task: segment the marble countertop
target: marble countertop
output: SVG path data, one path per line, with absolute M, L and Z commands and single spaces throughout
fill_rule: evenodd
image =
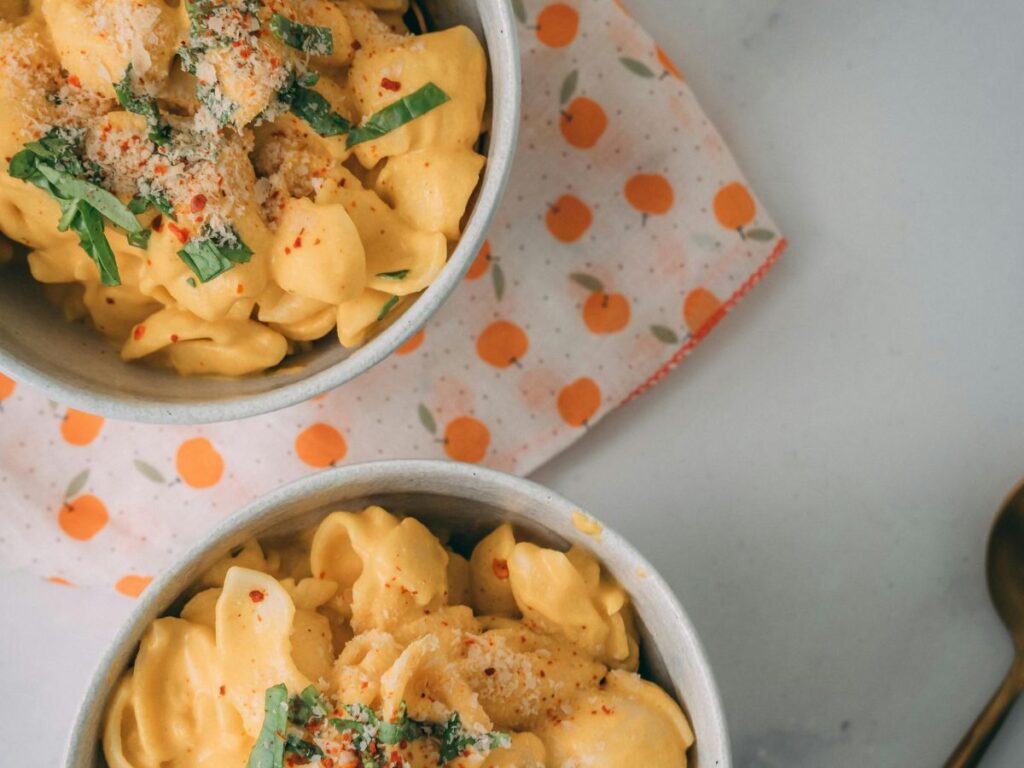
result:
M 1010 665 L 1010 643 L 988 604 L 983 575 L 986 529 L 1003 496 L 1024 474 L 1024 214 L 1024 109 L 1019 79 L 1024 69 L 1024 5 L 1015 0 L 968 3 L 951 0 L 730 0 L 632 0 L 635 11 L 674 56 L 793 245 L 774 272 L 681 368 L 655 390 L 594 427 L 588 438 L 538 473 L 536 478 L 576 500 L 632 539 L 674 586 L 704 639 L 722 691 L 739 768 L 899 767 L 940 765 Z M 87 674 L 132 603 L 114 594 L 71 591 L 17 573 L 0 588 L 1 740 L 22 766 L 55 766 Z M 1024 749 L 1024 709 L 1016 710 L 991 751 L 985 768 L 1019 767 Z

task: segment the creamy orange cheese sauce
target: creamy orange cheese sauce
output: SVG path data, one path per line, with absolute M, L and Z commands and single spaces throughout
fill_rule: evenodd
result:
M 403 22 L 408 0 L 40 0 L 0 0 L 0 232 L 27 249 L 28 266 L 69 318 L 85 318 L 120 348 L 124 360 L 148 360 L 188 374 L 244 375 L 269 369 L 333 331 L 345 346 L 356 347 L 436 280 L 461 232 L 461 223 L 486 161 L 475 149 L 484 126 L 486 58 L 478 38 L 465 26 L 413 36 Z M 365 132 L 379 117 L 409 103 L 420 107 L 378 135 Z M 114 197 L 97 200 L 66 184 L 69 177 Z M 27 155 L 30 168 L 18 154 L 41 143 L 67 156 Z M 109 215 L 111 205 L 127 206 L 134 198 L 140 206 L 120 218 Z
M 694 736 L 680 706 L 658 686 L 637 676 L 639 650 L 629 597 L 590 555 L 576 547 L 565 553 L 517 540 L 511 527 L 504 524 L 479 542 L 466 560 L 416 520 L 371 507 L 359 512 L 335 512 L 307 534 L 249 543 L 211 568 L 194 586 L 179 616 L 157 619 L 144 635 L 134 667 L 124 674 L 107 709 L 102 749 L 111 768 L 243 767 L 260 748 L 268 688 L 283 686 L 293 699 L 305 691 L 329 704 L 300 735 L 321 754 L 307 758 L 285 749 L 283 765 L 313 764 L 327 768 L 360 768 L 375 764 L 351 726 L 332 722 L 361 710 L 371 722 L 416 722 L 420 731 L 372 746 L 378 768 L 438 766 L 444 741 L 436 734 L 456 714 L 469 743 L 443 763 L 452 766 L 506 766 L 560 768 L 641 766 L 685 767 Z

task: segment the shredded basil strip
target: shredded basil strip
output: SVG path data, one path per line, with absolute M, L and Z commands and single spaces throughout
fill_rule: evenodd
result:
M 308 54 L 318 56 L 331 55 L 334 50 L 333 35 L 329 28 L 321 26 L 309 25 L 294 21 L 276 12 L 270 18 L 269 27 L 273 34 L 289 46 Z
M 288 734 L 285 740 L 284 751 L 295 754 L 307 759 L 311 759 L 315 757 L 324 757 L 324 752 L 315 744 L 305 740 L 293 734 Z
M 306 726 L 312 719 L 321 719 L 326 717 L 330 709 L 315 686 L 310 685 L 297 696 L 292 697 L 289 706 L 289 721 L 300 726 Z
M 384 319 L 397 304 L 399 300 L 399 296 L 391 296 L 383 306 L 377 318 L 378 322 Z
M 511 738 L 509 734 L 500 732 L 489 732 L 481 734 L 472 734 L 464 730 L 461 723 L 461 718 L 458 712 L 453 712 L 445 723 L 439 737 L 441 742 L 439 760 L 440 766 L 460 756 L 464 750 L 471 747 L 484 754 L 495 749 L 508 748 L 511 744 Z
M 391 272 L 387 272 L 377 273 L 377 277 L 396 280 L 402 280 L 406 278 L 411 271 L 408 269 L 404 269 Z
M 171 128 L 162 118 L 156 99 L 148 96 L 139 96 L 134 91 L 132 78 L 133 64 L 129 64 L 121 81 L 114 85 L 115 93 L 120 104 L 131 113 L 146 117 L 150 128 L 148 136 L 153 143 L 159 146 L 169 144 L 171 136 Z
M 451 98 L 440 88 L 431 81 L 413 93 L 403 97 L 371 116 L 366 122 L 351 130 L 347 142 L 348 147 L 377 139 L 448 102 Z
M 349 133 L 352 127 L 350 122 L 332 109 L 331 105 L 323 95 L 303 85 L 310 83 L 310 78 L 304 75 L 293 79 L 289 86 L 279 94 L 279 98 L 288 105 L 292 114 L 307 122 L 316 133 L 325 138 Z
M 128 207 L 131 212 L 135 214 L 140 214 L 146 211 L 150 206 L 174 221 L 178 220 L 175 217 L 173 207 L 169 201 L 162 193 L 157 192 L 153 192 L 148 194 L 143 194 L 137 195 L 129 202 Z
M 227 236 L 216 234 L 205 225 L 200 235 L 188 241 L 182 249 L 178 251 L 178 256 L 204 284 L 226 272 L 237 264 L 249 262 L 253 252 L 240 238 L 233 229 Z
M 265 713 L 263 725 L 248 759 L 247 768 L 283 768 L 285 745 L 285 731 L 287 727 L 288 711 L 288 700 L 287 688 L 283 683 L 267 689 L 265 693 Z
M 120 277 L 115 257 L 106 236 L 104 219 L 126 231 L 130 242 L 138 246 L 145 242 L 145 230 L 130 209 L 115 196 L 87 177 L 98 178 L 98 171 L 94 166 L 84 163 L 78 154 L 80 150 L 80 136 L 55 129 L 38 141 L 31 142 L 11 159 L 8 169 L 10 175 L 39 187 L 59 203 L 62 215 L 58 222 L 58 231 L 72 230 L 78 235 L 80 246 L 96 264 L 103 284 L 109 286 L 120 286 Z

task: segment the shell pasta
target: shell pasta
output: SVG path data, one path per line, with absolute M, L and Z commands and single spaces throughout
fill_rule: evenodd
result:
M 120 348 L 123 359 L 172 367 L 180 373 L 240 376 L 265 371 L 334 331 L 345 347 L 356 347 L 393 319 L 439 276 L 458 238 L 486 159 L 477 151 L 485 124 L 487 64 L 482 44 L 466 26 L 426 32 L 405 0 L 11 0 L 0 7 L 0 233 L 23 246 L 32 275 L 70 319 L 85 319 Z
M 539 768 L 633 765 L 684 768 L 694 735 L 679 705 L 658 686 L 638 676 L 639 650 L 629 597 L 590 555 L 576 547 L 565 553 L 520 541 L 507 523 L 489 534 L 464 558 L 414 518 L 400 518 L 376 506 L 357 512 L 334 512 L 311 532 L 247 543 L 209 569 L 194 586 L 179 616 L 159 618 L 145 632 L 133 667 L 124 673 L 107 708 L 102 740 L 105 757 L 111 768 L 276 767 L 311 764 L 328 768 L 415 768 L 440 765 Z

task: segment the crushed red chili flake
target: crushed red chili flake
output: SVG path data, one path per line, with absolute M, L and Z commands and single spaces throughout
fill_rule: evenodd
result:
M 203 211 L 207 203 L 207 199 L 206 196 L 200 193 L 193 196 L 191 200 L 191 209 L 192 213 L 199 213 Z
M 172 334 L 170 337 L 170 341 L 173 343 L 177 343 L 179 340 L 179 336 L 176 334 Z
M 495 558 L 492 563 L 492 569 L 496 577 L 501 580 L 505 580 L 509 578 L 509 570 L 507 561 L 502 559 Z
M 496 671 L 494 667 L 489 667 L 484 670 L 485 675 L 489 677 L 495 675 Z
M 70 75 L 68 78 L 68 83 L 76 88 L 82 88 L 82 83 L 80 79 L 77 75 Z
M 226 687 L 222 684 L 219 688 L 219 692 L 221 696 L 225 695 L 226 693 Z
M 162 215 L 158 214 L 154 218 L 151 223 L 151 229 L 157 232 L 161 231 L 163 227 L 163 219 Z
M 262 602 L 266 596 L 264 592 L 260 590 L 253 590 L 249 592 L 249 596 L 252 602 L 257 603 Z
M 362 44 L 357 40 L 353 40 L 351 44 L 351 46 L 352 50 L 357 51 L 361 49 L 362 48 Z
M 106 297 L 105 301 L 108 305 L 112 305 L 116 303 L 114 299 L 110 297 Z
M 381 81 L 381 87 L 387 90 L 392 91 L 397 91 L 401 89 L 401 83 L 397 81 L 392 80 L 384 76 Z
M 186 244 L 189 240 L 190 234 L 188 230 L 177 226 L 173 223 L 169 222 L 167 224 L 168 228 L 182 244 Z
M 137 341 L 142 339 L 145 334 L 146 330 L 145 325 L 139 325 L 134 328 L 133 334 L 133 338 Z
M 302 247 L 302 240 L 301 236 L 299 236 L 295 239 L 294 244 L 294 248 L 298 249 Z

